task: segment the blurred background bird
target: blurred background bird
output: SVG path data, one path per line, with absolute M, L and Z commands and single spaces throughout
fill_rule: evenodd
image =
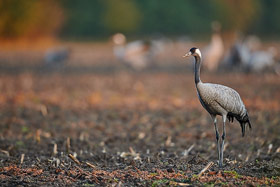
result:
M 50 68 L 60 68 L 64 66 L 69 58 L 71 53 L 71 51 L 69 47 L 56 47 L 54 48 L 49 48 L 45 53 L 44 59 L 44 63 L 45 67 Z
M 127 42 L 126 36 L 121 33 L 117 33 L 112 36 L 112 39 L 114 44 L 113 48 L 113 52 L 116 58 L 133 69 L 136 70 L 143 70 L 143 69 L 153 65 L 154 59 L 155 56 L 160 53 L 163 49 L 163 45 L 160 40 L 137 40 L 129 42 Z
M 248 36 L 242 41 L 241 39 L 237 39 L 236 41 L 230 49 L 227 55 L 225 56 L 224 61 L 228 67 L 237 69 L 245 71 L 256 72 L 260 72 L 264 70 L 273 70 L 277 65 L 277 58 L 278 52 L 276 48 L 271 46 L 267 49 L 263 49 L 261 48 L 262 44 L 260 39 L 258 37 L 254 36 Z
M 207 70 L 212 71 L 216 71 L 218 68 L 220 62 L 224 54 L 224 46 L 222 38 L 220 33 L 221 31 L 221 25 L 219 22 L 215 21 L 211 23 L 212 30 L 212 34 L 210 43 L 202 50 L 205 57 L 204 62 L 207 69 Z

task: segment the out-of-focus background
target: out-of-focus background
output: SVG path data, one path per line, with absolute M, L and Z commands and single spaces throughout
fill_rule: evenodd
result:
M 280 27 L 280 0 L 157 0 L 0 0 L 0 180 L 2 185 L 11 186 L 73 186 L 113 185 L 111 186 L 184 186 L 191 184 L 198 186 L 218 185 L 225 186 L 247 185 L 251 186 L 264 185 L 280 185 L 279 169 L 280 161 Z M 193 46 L 201 48 L 203 59 L 201 76 L 202 81 L 222 84 L 236 89 L 244 102 L 251 118 L 252 130 L 246 132 L 245 138 L 241 137 L 240 125 L 236 122 L 227 125 L 227 135 L 224 154 L 224 169 L 218 172 L 215 134 L 211 118 L 201 105 L 196 94 L 193 71 L 193 58 L 186 59 L 181 57 Z M 215 164 L 198 179 L 197 174 L 211 161 Z
M 187 1 L 181 0 L 171 3 L 167 0 L 151 2 L 149 0 L 137 1 L 122 0 L 118 1 L 110 0 L 105 1 L 99 0 L 92 1 L 60 0 L 36 1 L 13 0 L 9 1 L 1 1 L 0 7 L 1 11 L 0 16 L 0 52 L 1 68 L 8 68 L 14 66 L 37 66 L 61 68 L 70 67 L 81 68 L 87 66 L 92 67 L 98 65 L 109 68 L 116 68 L 122 65 L 138 70 L 148 69 L 152 67 L 180 66 L 181 56 L 192 46 L 201 47 L 205 61 L 205 68 L 211 71 L 215 71 L 220 68 L 238 69 L 249 71 L 256 71 L 271 70 L 279 74 L 279 39 L 280 25 L 278 21 L 280 17 L 277 10 L 280 5 L 278 1 L 272 0 L 267 1 L 263 0 L 229 1 L 216 0 L 208 2 L 200 1 Z

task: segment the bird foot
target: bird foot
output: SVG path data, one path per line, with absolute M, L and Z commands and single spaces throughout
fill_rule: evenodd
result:
M 217 161 L 217 162 L 219 169 L 222 169 L 223 167 L 223 163 L 219 161 Z

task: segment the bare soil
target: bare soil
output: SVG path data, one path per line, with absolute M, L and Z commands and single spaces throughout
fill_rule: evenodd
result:
M 217 165 L 217 155 L 213 123 L 208 113 L 202 108 L 197 97 L 191 70 L 172 72 L 163 71 L 151 72 L 133 72 L 124 70 L 109 72 L 49 72 L 23 71 L 15 73 L 1 71 L 0 80 L 0 179 L 2 186 L 158 186 L 168 186 L 209 185 L 232 186 L 236 185 L 255 186 L 280 185 L 280 82 L 279 76 L 272 74 L 219 73 L 213 74 L 202 73 L 202 80 L 226 85 L 238 90 L 249 112 L 252 123 L 252 130 L 247 132 L 245 137 L 241 138 L 241 129 L 237 122 L 227 124 L 227 135 L 226 139 L 224 167 L 220 170 Z M 210 162 L 215 163 L 204 174 L 198 175 L 203 168 Z M 70 159 L 71 155 L 77 159 Z

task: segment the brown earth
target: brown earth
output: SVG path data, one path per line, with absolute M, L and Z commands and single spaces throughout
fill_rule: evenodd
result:
M 213 74 L 202 73 L 202 79 L 206 82 L 213 82 L 230 86 L 238 91 L 248 109 L 253 128 L 242 139 L 240 125 L 236 122 L 227 125 L 227 134 L 224 165 L 222 169 L 218 169 L 214 130 L 210 116 L 201 106 L 197 97 L 192 74 L 190 70 L 182 71 L 159 71 L 137 72 L 123 70 L 103 72 L 93 71 L 79 72 L 37 72 L 33 71 L 18 71 L 14 73 L 1 71 L 0 80 L 0 179 L 2 186 L 105 186 L 109 185 L 118 186 L 161 186 L 214 185 L 230 186 L 237 185 L 253 186 L 262 185 L 280 185 L 280 85 L 279 76 L 272 74 L 217 73 Z M 199 177 L 199 173 L 209 162 L 214 162 L 213 166 Z M 70 158 L 69 154 L 73 155 L 77 160 Z

